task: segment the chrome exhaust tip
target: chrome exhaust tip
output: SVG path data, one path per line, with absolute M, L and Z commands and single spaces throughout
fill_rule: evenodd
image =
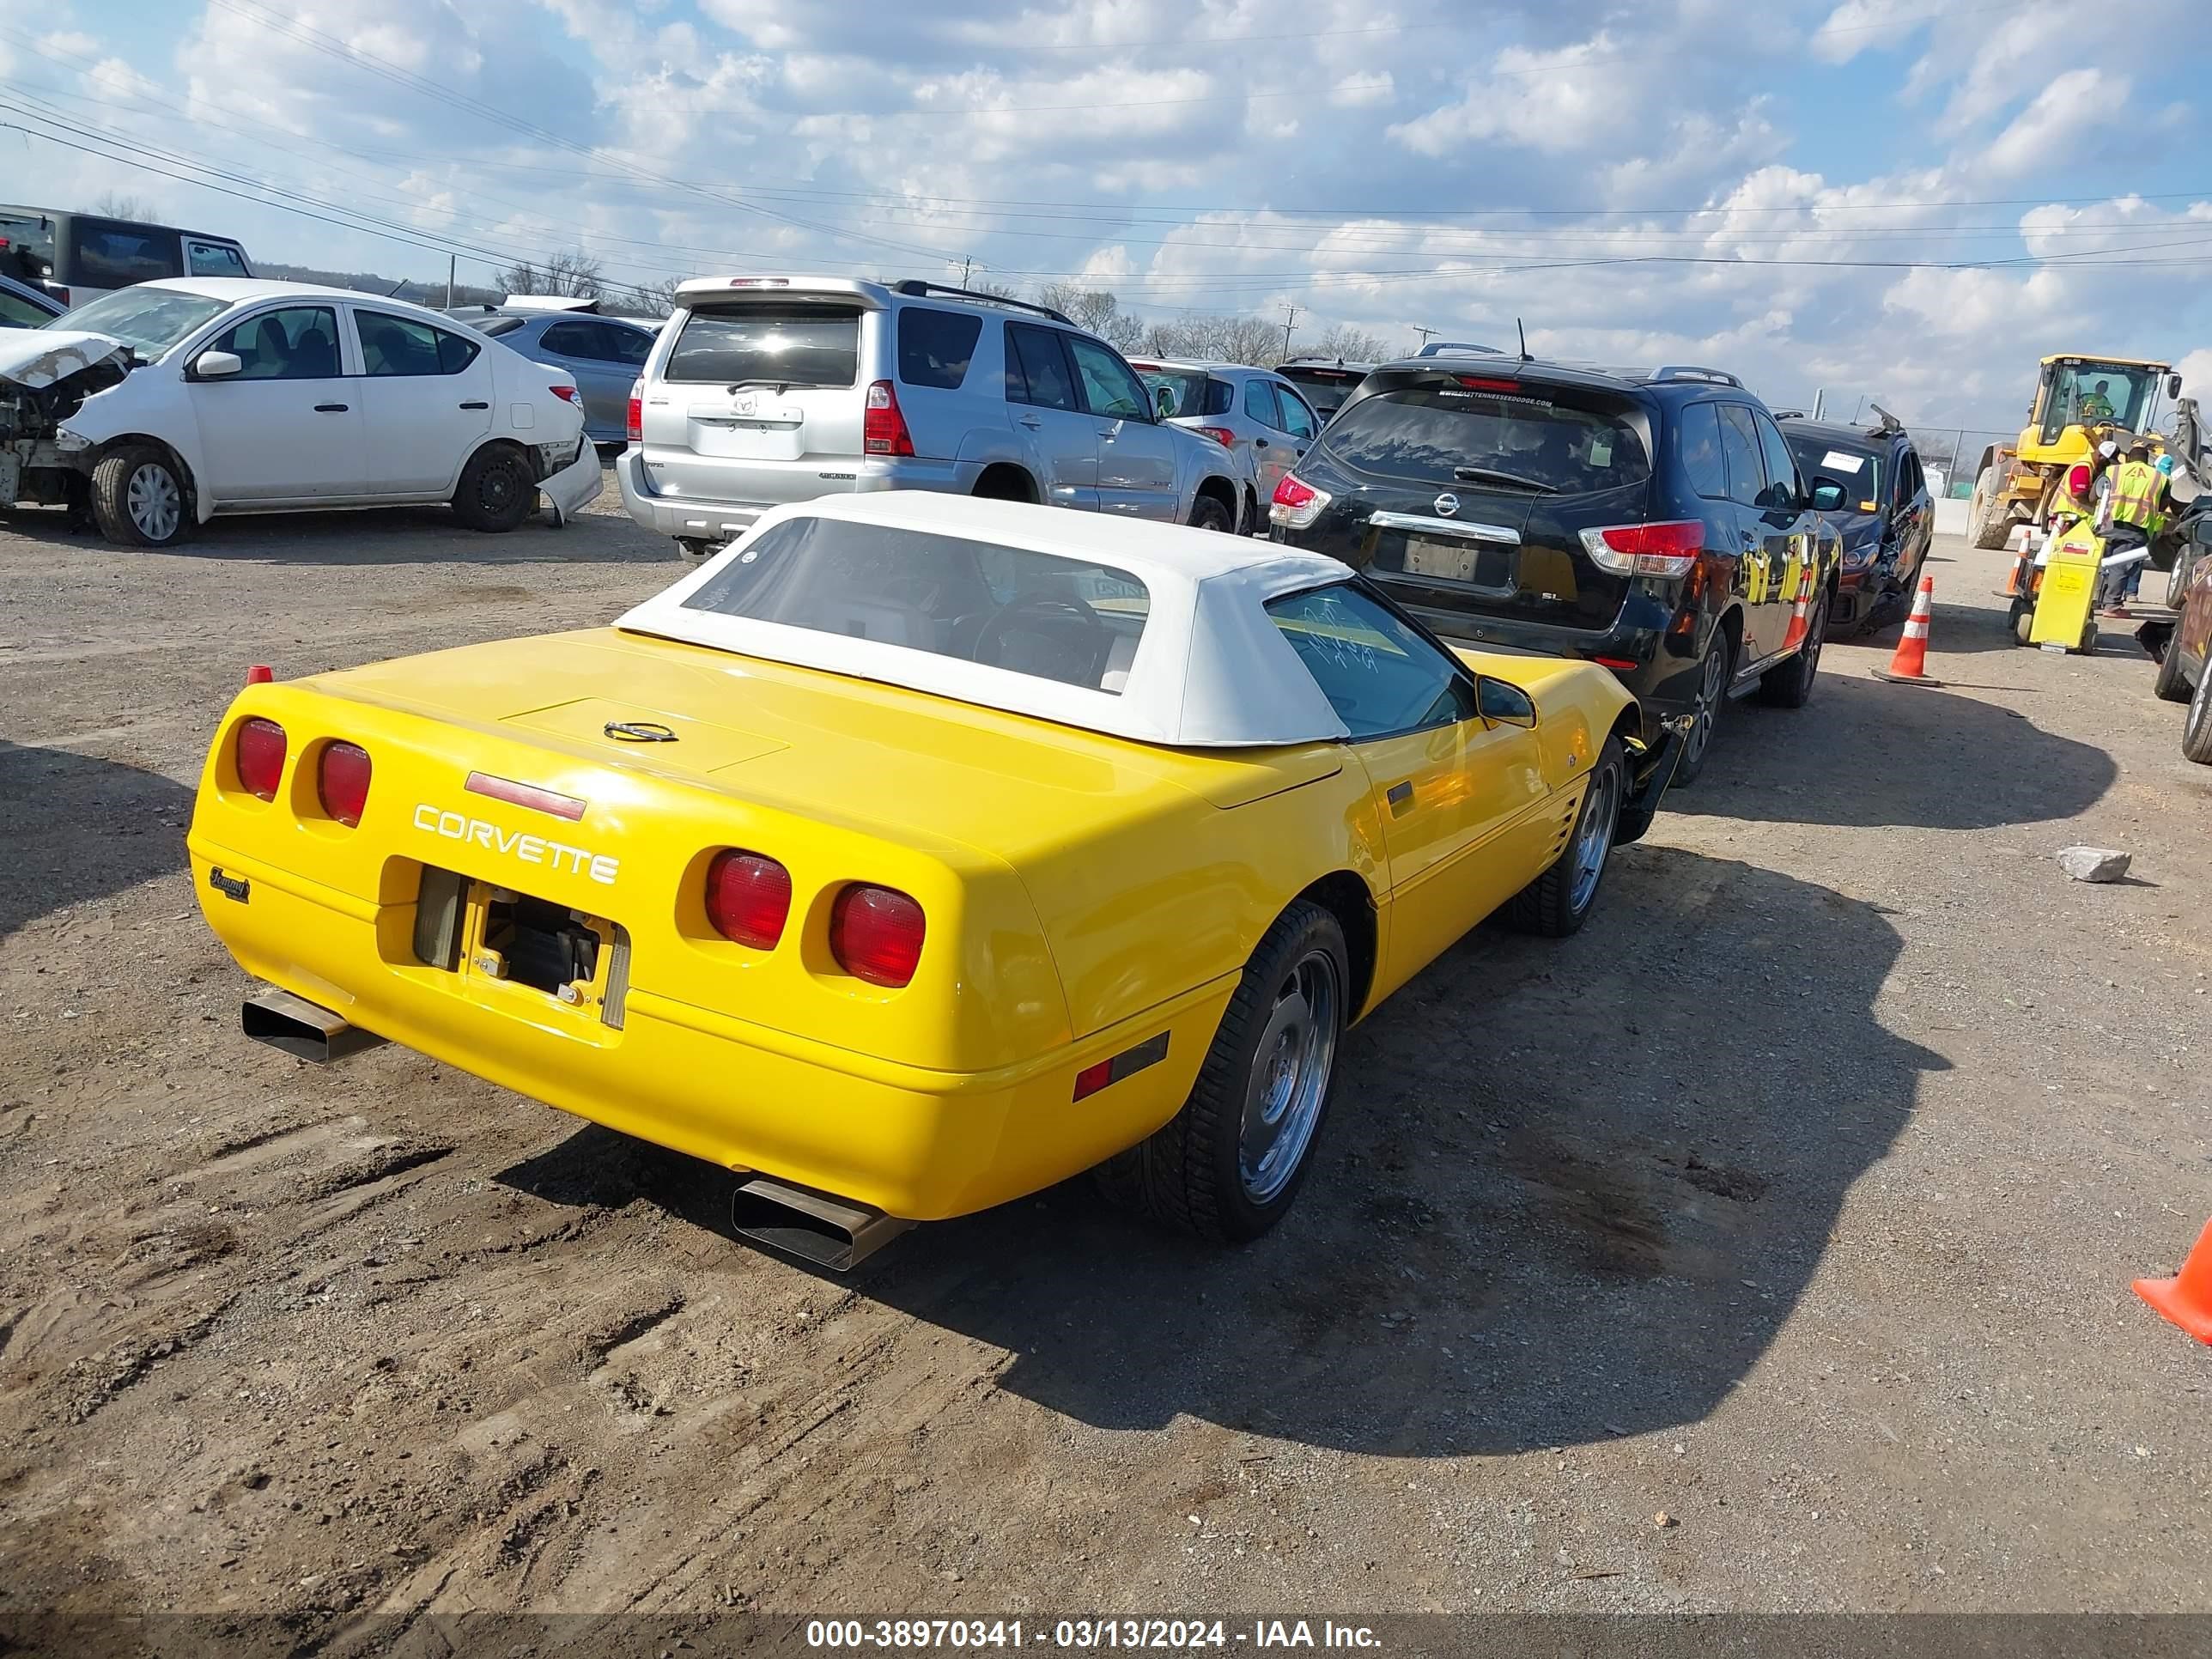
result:
M 372 1046 L 384 1039 L 350 1024 L 335 1012 L 279 988 L 264 986 L 244 1001 L 240 1012 L 244 1035 L 301 1059 L 324 1064 Z
M 759 1176 L 741 1182 L 732 1198 L 731 1218 L 734 1230 L 746 1237 L 836 1273 L 849 1271 L 916 1224 L 838 1197 Z

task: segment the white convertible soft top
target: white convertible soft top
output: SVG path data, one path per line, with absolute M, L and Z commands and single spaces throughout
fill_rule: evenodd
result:
M 1238 536 L 1049 507 L 916 492 L 835 495 L 774 509 L 702 568 L 620 617 L 622 629 L 903 687 L 1137 741 L 1178 746 L 1248 747 L 1343 738 L 1348 731 L 1292 647 L 1262 608 L 1271 599 L 1348 580 L 1350 568 L 1335 560 Z M 1148 591 L 1149 611 L 1117 690 L 1097 690 L 884 641 L 687 607 L 686 602 L 777 524 L 806 517 L 836 520 L 1008 547 L 1113 567 L 1139 579 Z

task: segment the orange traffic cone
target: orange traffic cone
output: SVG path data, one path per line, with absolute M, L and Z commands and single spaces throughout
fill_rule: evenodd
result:
M 2135 1293 L 2172 1323 L 2203 1342 L 2212 1346 L 2212 1222 L 2209 1222 L 2179 1273 L 2165 1279 L 2140 1279 L 2132 1282 Z
M 1923 575 L 1900 641 L 1889 666 L 1871 671 L 1876 678 L 1894 683 L 1929 686 L 1941 685 L 1941 682 L 1926 675 L 1924 668 L 1932 608 L 1934 582 L 1932 575 Z
M 1784 647 L 1784 650 L 1795 649 L 1809 632 L 1809 611 L 1813 585 L 1814 567 L 1808 565 L 1802 570 Z
M 2010 599 L 2017 596 L 2020 591 L 2021 572 L 2032 544 L 2031 528 L 2024 523 L 2014 526 L 2008 538 L 2006 550 L 2012 558 L 2002 589 L 1996 591 L 1996 596 Z

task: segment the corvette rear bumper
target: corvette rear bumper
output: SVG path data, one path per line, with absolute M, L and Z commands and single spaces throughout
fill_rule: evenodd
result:
M 195 888 L 210 925 L 247 973 L 373 1034 L 604 1126 L 716 1164 L 848 1197 L 904 1220 L 941 1219 L 988 1207 L 1064 1180 L 1145 1137 L 1181 1108 L 1237 981 L 1232 974 L 1070 1045 L 990 1072 L 949 1073 L 905 1065 L 770 1028 L 635 983 L 628 988 L 621 1025 L 609 1026 L 514 985 L 475 989 L 467 977 L 416 961 L 410 950 L 415 904 L 376 904 L 276 868 L 196 836 L 191 848 Z M 1076 1074 L 1164 1033 L 1165 1057 L 1076 1100 Z

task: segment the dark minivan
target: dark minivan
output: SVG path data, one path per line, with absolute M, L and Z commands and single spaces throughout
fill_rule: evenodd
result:
M 1271 516 L 1275 539 L 1333 556 L 1365 572 L 1438 635 L 1481 644 L 1585 658 L 1612 669 L 1639 701 L 1653 742 L 1665 716 L 1695 714 L 1674 781 L 1686 784 L 1702 769 L 1716 719 L 1728 696 L 1756 688 L 1765 702 L 1796 708 L 1810 695 L 1839 562 L 1839 540 L 1820 512 L 1840 505 L 1840 488 L 1822 479 L 1817 498 L 1768 410 L 1733 374 L 1694 367 L 1623 372 L 1503 356 L 1478 362 L 1409 360 L 1375 368 L 1276 492 Z

